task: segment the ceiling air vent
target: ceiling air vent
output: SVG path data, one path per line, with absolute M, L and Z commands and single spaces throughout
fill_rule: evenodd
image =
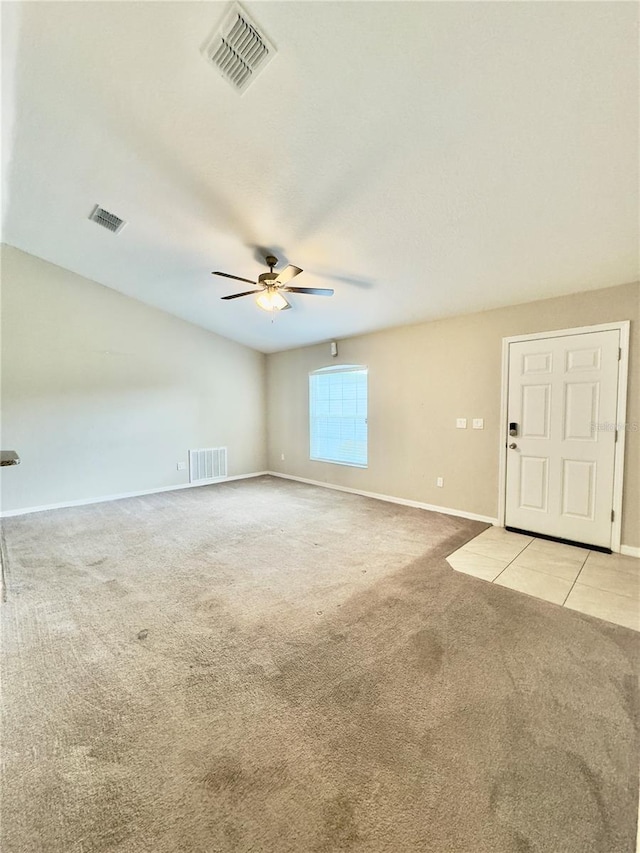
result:
M 220 26 L 202 48 L 202 53 L 206 60 L 239 92 L 244 92 L 257 76 L 275 56 L 276 50 L 243 9 L 236 2 Z
M 114 233 L 119 233 L 126 224 L 126 222 L 114 214 L 109 212 L 97 205 L 96 205 L 88 218 Z

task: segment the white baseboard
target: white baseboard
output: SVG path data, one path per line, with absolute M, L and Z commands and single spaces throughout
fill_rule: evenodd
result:
M 429 504 L 417 501 L 350 488 L 273 471 L 269 471 L 268 474 L 275 477 L 291 480 L 330 489 L 354 494 L 378 500 L 421 509 L 483 522 L 494 525 L 498 524 L 498 519 L 461 510 Z
M 461 510 L 356 489 L 272 471 L 261 471 L 212 480 L 205 483 L 190 483 L 139 491 L 24 508 L 0 512 L 0 518 L 19 516 L 44 511 L 88 505 L 190 488 L 198 488 L 208 485 L 258 477 L 267 475 L 279 478 L 291 480 L 330 489 L 354 494 L 378 500 L 440 513 L 499 526 L 498 519 Z M 622 545 L 619 552 L 623 555 L 640 559 L 640 547 Z
M 92 498 L 64 502 L 53 504 L 9 510 L 0 512 L 0 518 L 17 516 L 56 509 L 75 507 L 136 497 L 190 488 L 197 488 L 214 484 L 269 475 L 268 471 L 257 472 L 220 478 L 206 482 L 190 483 L 152 489 Z
M 620 549 L 620 553 L 623 555 L 638 558 L 640 558 L 640 547 L 621 545 Z

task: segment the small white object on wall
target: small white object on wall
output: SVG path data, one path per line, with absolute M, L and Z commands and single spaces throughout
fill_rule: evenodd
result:
M 467 427 L 467 419 L 465 418 L 457 418 L 456 423 L 456 428 L 459 429 L 466 429 Z
M 475 429 L 483 429 L 484 427 L 484 422 L 483 418 L 474 418 L 472 424 L 472 428 Z
M 330 345 L 330 348 L 331 356 L 336 357 L 338 354 L 338 347 L 337 342 L 333 341 L 332 341 Z

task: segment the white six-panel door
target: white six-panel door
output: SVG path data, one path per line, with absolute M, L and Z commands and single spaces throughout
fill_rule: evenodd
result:
M 505 525 L 587 544 L 608 547 L 611 543 L 620 331 L 610 330 L 509 343 L 508 422 L 517 424 L 517 434 L 507 437 L 506 496 Z

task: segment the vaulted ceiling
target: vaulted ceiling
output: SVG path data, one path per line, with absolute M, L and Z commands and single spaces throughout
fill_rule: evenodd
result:
M 350 2 L 256 2 L 243 5 L 277 48 L 277 56 L 241 96 L 205 62 L 199 50 L 231 5 L 214 2 L 3 2 L 3 241 L 216 332 L 266 352 L 386 327 L 637 280 L 638 274 L 638 6 L 630 3 Z M 292 295 L 293 310 L 272 316 L 260 310 L 251 298 L 225 302 L 219 297 L 235 291 L 235 284 L 209 274 L 219 269 L 252 279 L 267 269 L 259 262 L 266 249 L 304 269 L 295 284 L 336 289 L 331 299 Z M 128 221 L 125 229 L 115 236 L 86 218 L 96 203 Z

